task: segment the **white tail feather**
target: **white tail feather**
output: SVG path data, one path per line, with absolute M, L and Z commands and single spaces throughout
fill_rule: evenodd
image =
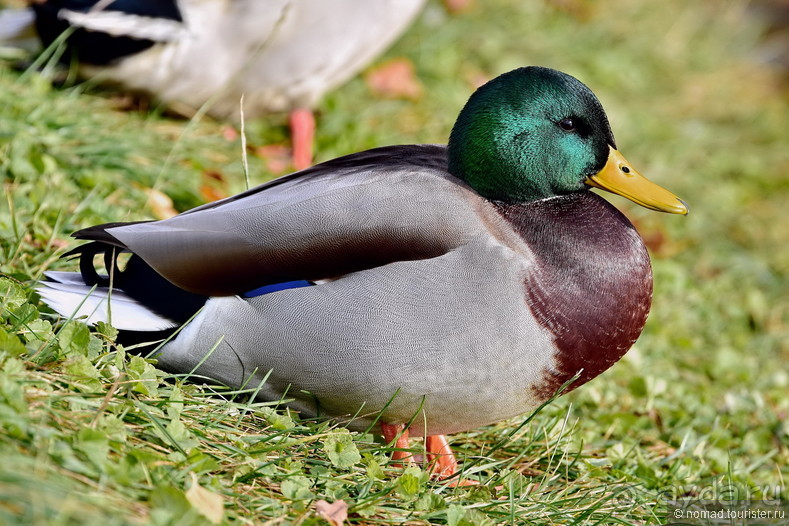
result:
M 50 280 L 62 284 L 79 285 L 77 286 L 87 287 L 80 273 L 76 272 L 52 271 L 47 271 L 43 274 Z
M 94 324 L 101 321 L 108 323 L 120 330 L 145 331 L 156 331 L 174 328 L 178 326 L 176 322 L 154 313 L 120 290 L 103 287 L 94 288 L 84 284 L 79 273 L 61 272 L 47 272 L 47 277 L 54 281 L 42 281 L 36 289 L 46 303 L 54 310 L 63 316 L 77 319 L 84 318 L 85 323 Z
M 117 11 L 92 10 L 88 12 L 81 12 L 65 9 L 61 9 L 58 14 L 59 18 L 68 21 L 71 25 L 91 31 L 103 32 L 115 37 L 124 36 L 139 39 L 151 40 L 157 42 L 170 42 L 184 37 L 186 33 L 184 26 L 181 22 L 174 20 L 129 14 Z
M 35 15 L 32 9 L 7 9 L 0 10 L 0 43 L 9 44 L 19 44 L 36 37 L 34 26 L 35 19 Z

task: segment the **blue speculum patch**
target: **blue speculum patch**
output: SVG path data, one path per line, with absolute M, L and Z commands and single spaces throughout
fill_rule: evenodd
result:
M 314 284 L 305 280 L 298 280 L 296 281 L 292 281 L 273 284 L 262 286 L 242 294 L 242 297 L 246 298 L 250 298 L 267 294 L 284 290 L 311 286 Z

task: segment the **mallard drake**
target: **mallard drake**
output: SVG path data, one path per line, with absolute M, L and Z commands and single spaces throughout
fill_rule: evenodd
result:
M 69 30 L 66 64 L 75 60 L 83 77 L 101 79 L 129 90 L 142 92 L 187 114 L 207 105 L 209 114 L 220 119 L 239 119 L 239 100 L 244 96 L 244 114 L 248 119 L 274 112 L 290 112 L 295 166 L 300 169 L 310 166 L 314 120 L 311 109 L 325 92 L 345 82 L 388 47 L 407 28 L 426 0 L 378 0 L 370 3 L 353 0 L 120 0 L 40 0 L 32 3 L 30 11 L 16 11 L 4 18 L 12 33 L 20 33 L 25 21 L 33 22 L 44 44 L 49 45 Z
M 75 238 L 92 241 L 71 252 L 80 257 L 81 273 L 51 272 L 39 289 L 44 300 L 62 315 L 87 316 L 87 322 L 109 321 L 127 336 L 137 330 L 165 334 L 188 322 L 158 353 L 159 366 L 172 372 L 195 372 L 233 387 L 261 385 L 258 395 L 269 400 L 292 399 L 289 405 L 304 414 L 333 417 L 356 429 L 376 428 L 390 439 L 403 431 L 428 436 L 427 452 L 438 456 L 441 475 L 453 474 L 457 467 L 443 437 L 521 414 L 550 398 L 561 385 L 581 373 L 569 388 L 578 387 L 608 369 L 633 345 L 643 329 L 652 299 L 652 273 L 646 246 L 629 220 L 590 187 L 617 193 L 649 209 L 684 215 L 689 209 L 675 195 L 643 178 L 618 152 L 602 104 L 584 84 L 567 74 L 541 67 L 526 67 L 501 75 L 478 89 L 461 111 L 446 145 L 388 146 L 341 157 L 162 221 L 106 224 L 77 231 Z M 118 268 L 114 253 L 131 252 L 126 268 L 103 276 L 94 269 L 94 256 L 104 253 L 107 269 Z M 106 307 L 110 286 L 112 309 Z

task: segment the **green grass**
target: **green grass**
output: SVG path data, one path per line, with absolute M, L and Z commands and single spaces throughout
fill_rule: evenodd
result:
M 316 500 L 345 501 L 353 524 L 657 524 L 664 521 L 664 497 L 729 495 L 789 498 L 789 396 L 789 303 L 789 230 L 785 227 L 789 168 L 787 90 L 779 74 L 756 62 L 760 29 L 739 1 L 684 2 L 492 0 L 453 18 L 434 3 L 385 58 L 404 56 L 413 62 L 426 93 L 417 101 L 379 99 L 359 77 L 325 98 L 319 109 L 318 161 L 386 143 L 443 142 L 475 81 L 526 64 L 548 65 L 580 77 L 598 94 L 608 112 L 622 152 L 647 176 L 682 196 L 692 207 L 688 218 L 656 214 L 612 198 L 635 222 L 651 248 L 655 277 L 654 307 L 642 338 L 621 362 L 587 386 L 554 402 L 520 428 L 528 416 L 455 436 L 453 444 L 471 478 L 487 482 L 484 487 L 456 489 L 428 479 L 420 469 L 387 466 L 387 448 L 378 438 L 299 418 L 239 394 L 169 376 L 112 344 L 113 329 L 60 321 L 39 302 L 31 287 L 46 269 L 74 269 L 74 263 L 57 258 L 73 244 L 68 233 L 96 223 L 151 218 L 150 188 L 166 193 L 180 211 L 199 204 L 206 173 L 220 174 L 230 193 L 244 189 L 240 140 L 224 138 L 222 124 L 171 119 L 158 112 L 118 111 L 116 95 L 81 83 L 54 89 L 42 75 L 0 64 L 0 171 L 4 186 L 0 224 L 0 524 L 202 524 L 211 498 L 191 489 L 193 482 L 221 499 L 225 522 L 325 524 L 315 511 Z M 247 124 L 248 141 L 255 146 L 287 140 L 283 117 Z M 272 178 L 260 157 L 250 155 L 252 185 Z

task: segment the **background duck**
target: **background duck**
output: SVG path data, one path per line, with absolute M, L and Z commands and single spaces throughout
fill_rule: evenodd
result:
M 615 363 L 637 339 L 646 321 L 652 297 L 652 274 L 645 246 L 630 222 L 589 187 L 615 192 L 651 209 L 686 215 L 688 209 L 676 196 L 640 176 L 615 149 L 615 142 L 602 106 L 586 85 L 567 75 L 547 68 L 529 67 L 501 75 L 475 92 L 457 118 L 447 147 L 434 145 L 389 146 L 338 158 L 164 221 L 102 225 L 77 232 L 75 237 L 94 241 L 72 252 L 80 255 L 82 274 L 51 272 L 39 292 L 62 315 L 87 315 L 90 322 L 109 321 L 123 331 L 167 334 L 194 317 L 159 353 L 159 366 L 172 371 L 197 373 L 234 386 L 261 384 L 260 396 L 274 400 L 292 396 L 290 406 L 306 414 L 340 418 L 357 430 L 375 426 L 392 439 L 409 423 L 412 434 L 432 436 L 427 451 L 440 457 L 439 472 L 446 477 L 457 468 L 443 436 L 516 416 L 545 401 L 576 374 L 581 374 L 571 389 L 587 382 Z M 124 271 L 107 278 L 93 270 L 93 255 L 104 253 L 108 269 L 115 268 L 113 254 L 119 249 L 133 254 Z M 111 308 L 106 305 L 109 286 L 113 286 Z
M 206 105 L 208 114 L 221 119 L 239 120 L 239 101 L 244 95 L 244 113 L 248 119 L 274 112 L 290 112 L 294 166 L 299 170 L 310 166 L 315 122 L 311 109 L 324 93 L 344 83 L 383 51 L 405 30 L 421 8 L 425 0 L 385 0 L 372 2 L 305 0 L 281 0 L 261 2 L 250 0 L 119 0 L 113 1 L 48 0 L 33 2 L 30 10 L 5 12 L 0 33 L 8 36 L 24 33 L 24 26 L 33 23 L 44 45 L 49 46 L 69 30 L 66 53 L 61 57 L 66 64 L 76 61 L 83 78 L 94 78 L 151 96 L 183 113 L 193 113 Z

